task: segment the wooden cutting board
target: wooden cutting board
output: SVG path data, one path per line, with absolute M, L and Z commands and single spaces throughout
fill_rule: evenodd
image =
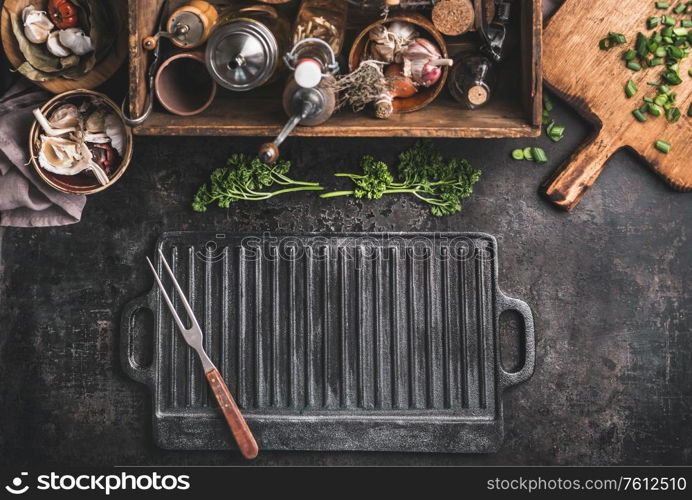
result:
M 653 16 L 659 16 L 666 11 L 656 9 L 653 0 L 567 0 L 550 21 L 544 33 L 544 77 L 547 84 L 596 126 L 596 131 L 571 157 L 544 186 L 546 194 L 555 204 L 567 210 L 575 208 L 603 170 L 606 162 L 619 149 L 627 147 L 635 151 L 650 167 L 675 189 L 682 191 L 692 191 L 692 118 L 686 116 L 692 100 L 692 79 L 688 74 L 691 56 L 681 66 L 682 84 L 673 88 L 679 94 L 677 103 L 683 116 L 676 124 L 669 124 L 664 117 L 650 117 L 646 123 L 637 122 L 630 112 L 642 105 L 642 97 L 656 93 L 646 82 L 660 80 L 661 66 L 634 73 L 625 67 L 622 58 L 623 51 L 632 47 L 638 31 L 651 35 L 646 28 L 646 18 Z M 599 49 L 598 44 L 611 30 L 627 35 L 628 42 L 607 52 Z M 639 88 L 638 94 L 631 99 L 626 98 L 623 87 L 631 78 Z M 673 144 L 670 153 L 666 155 L 655 149 L 654 144 L 659 138 Z M 690 17 L 673 15 L 678 18 Z

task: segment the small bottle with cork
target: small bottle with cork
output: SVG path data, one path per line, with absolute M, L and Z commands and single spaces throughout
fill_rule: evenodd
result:
M 506 36 L 506 26 L 509 21 L 510 11 L 510 4 L 506 2 L 499 2 L 494 22 L 488 26 L 485 8 L 482 1 L 475 0 L 474 5 L 477 11 L 476 26 L 482 41 L 479 51 L 462 53 L 456 56 L 447 84 L 452 97 L 467 109 L 474 110 L 486 105 L 492 98 L 497 82 L 497 64 L 503 59 Z

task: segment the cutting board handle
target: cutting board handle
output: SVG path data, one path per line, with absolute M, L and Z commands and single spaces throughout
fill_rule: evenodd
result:
M 613 146 L 615 142 L 600 131 L 590 137 L 556 172 L 544 185 L 544 193 L 552 203 L 565 210 L 570 211 L 578 205 L 588 189 L 592 186 L 603 170 L 607 162 L 618 148 Z
M 501 361 L 498 360 L 499 381 L 503 390 L 521 383 L 529 379 L 533 374 L 535 367 L 536 354 L 534 321 L 532 312 L 528 304 L 520 300 L 506 296 L 500 292 L 498 294 L 499 301 L 498 310 L 498 319 L 501 314 L 506 311 L 514 311 L 523 317 L 524 331 L 524 363 L 522 367 L 514 372 L 508 372 L 503 369 Z
M 154 386 L 154 364 L 155 360 L 148 366 L 142 366 L 134 359 L 134 341 L 135 321 L 137 313 L 141 310 L 147 309 L 153 311 L 151 304 L 151 293 L 137 298 L 126 304 L 121 317 L 120 353 L 121 365 L 126 374 L 134 380 L 149 386 L 152 390 Z

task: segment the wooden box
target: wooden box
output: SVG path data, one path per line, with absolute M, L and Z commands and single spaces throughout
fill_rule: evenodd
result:
M 540 135 L 542 112 L 541 42 L 542 23 L 541 0 L 514 0 L 513 12 L 514 20 L 513 39 L 509 41 L 509 56 L 500 69 L 498 91 L 489 104 L 481 109 L 472 111 L 461 109 L 445 89 L 438 98 L 424 109 L 413 113 L 397 115 L 388 120 L 379 120 L 366 111 L 356 114 L 349 111 L 340 111 L 324 124 L 316 127 L 298 127 L 292 135 L 315 137 L 427 137 L 476 138 L 533 137 Z M 275 136 L 287 120 L 281 105 L 282 82 L 278 86 L 257 89 L 248 93 L 234 93 L 220 88 L 212 105 L 203 113 L 190 117 L 175 116 L 166 111 L 156 102 L 151 116 L 141 125 L 134 128 L 134 133 L 141 135 Z M 164 0 L 129 0 L 129 72 L 130 114 L 140 116 L 147 99 L 147 54 L 142 47 L 142 39 L 155 32 L 158 12 Z M 172 0 L 168 3 L 173 7 L 183 4 L 185 0 Z M 367 22 L 359 25 L 349 19 L 355 31 L 365 26 Z M 165 41 L 163 47 L 171 47 Z

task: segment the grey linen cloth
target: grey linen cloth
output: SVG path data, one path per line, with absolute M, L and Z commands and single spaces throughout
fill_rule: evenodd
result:
M 33 118 L 32 110 L 46 102 L 50 96 L 24 80 L 19 79 L 0 98 L 0 226 L 30 227 L 61 226 L 79 222 L 86 200 L 85 195 L 72 195 L 59 192 L 44 182 L 37 174 L 29 161 L 28 137 Z

